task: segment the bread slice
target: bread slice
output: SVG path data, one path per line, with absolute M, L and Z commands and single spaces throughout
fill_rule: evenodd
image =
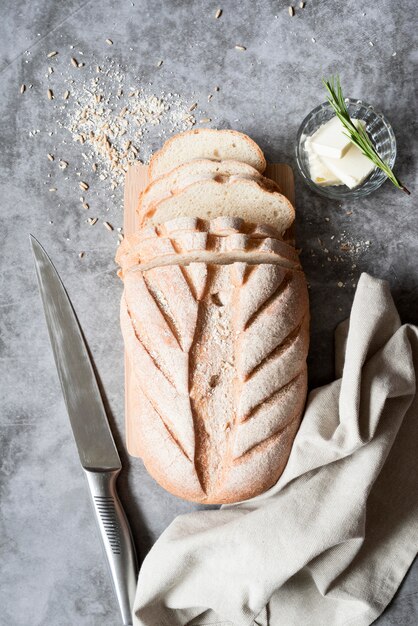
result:
M 263 153 L 257 144 L 245 134 L 231 130 L 219 130 L 202 128 L 188 131 L 176 135 L 167 141 L 162 148 L 151 157 L 149 168 L 149 177 L 152 181 L 178 166 L 192 160 L 206 158 L 220 161 L 230 159 L 244 162 L 252 166 L 261 173 L 265 170 L 266 163 Z
M 159 224 L 177 217 L 196 217 L 204 219 L 211 219 L 221 216 L 228 216 L 239 217 L 246 221 L 269 225 L 276 229 L 282 234 L 290 227 L 294 220 L 295 212 L 291 203 L 281 193 L 267 189 L 260 183 L 252 180 L 229 178 L 221 182 L 214 180 L 199 181 L 188 186 L 178 193 L 157 203 L 143 218 L 142 225 L 148 224 Z
M 198 159 L 179 166 L 151 182 L 141 195 L 137 211 L 140 219 L 149 212 L 156 203 L 177 193 L 190 184 L 203 180 L 210 180 L 223 181 L 228 178 L 238 177 L 244 179 L 254 180 L 272 190 L 280 192 L 280 188 L 275 182 L 263 177 L 255 168 L 246 163 L 234 160 L 215 161 L 207 159 Z

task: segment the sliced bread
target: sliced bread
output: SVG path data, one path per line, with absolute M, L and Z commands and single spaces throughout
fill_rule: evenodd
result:
M 188 185 L 204 179 L 222 181 L 226 178 L 236 177 L 248 179 L 257 181 L 276 191 L 280 191 L 279 187 L 274 182 L 264 178 L 255 168 L 246 163 L 234 160 L 217 161 L 206 159 L 198 159 L 181 165 L 162 176 L 152 181 L 147 187 L 141 195 L 138 207 L 138 213 L 140 217 L 146 215 L 156 203 L 178 192 Z
M 162 148 L 151 157 L 149 168 L 149 179 L 153 180 L 163 175 L 179 165 L 197 159 L 211 159 L 220 161 L 230 159 L 244 162 L 252 166 L 261 173 L 265 170 L 266 163 L 263 153 L 257 144 L 245 134 L 231 130 L 197 129 L 178 134 L 167 141 Z
M 295 211 L 291 203 L 281 193 L 267 189 L 257 181 L 233 178 L 228 178 L 224 181 L 208 180 L 200 181 L 187 186 L 182 191 L 159 202 L 143 217 L 142 226 L 149 224 L 160 224 L 177 217 L 195 217 L 203 219 L 212 219 L 220 216 L 231 217 L 238 217 L 248 222 L 270 225 L 282 234 L 290 227 L 294 220 Z

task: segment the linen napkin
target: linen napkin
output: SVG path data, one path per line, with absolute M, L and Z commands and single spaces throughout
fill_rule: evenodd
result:
M 310 392 L 305 413 L 286 468 L 278 483 L 265 494 L 239 504 L 179 516 L 160 537 L 144 561 L 139 577 L 133 614 L 135 626 L 216 626 L 279 626 L 368 625 L 378 617 L 392 598 L 418 550 L 418 395 L 416 391 L 416 378 L 418 371 L 418 328 L 401 323 L 386 283 L 363 274 L 357 288 L 349 320 L 338 327 L 336 333 L 336 381 Z

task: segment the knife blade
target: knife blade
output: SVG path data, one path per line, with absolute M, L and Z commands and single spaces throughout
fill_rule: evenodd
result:
M 137 562 L 134 544 L 128 523 L 116 490 L 116 480 L 122 468 L 120 458 L 110 428 L 91 360 L 76 315 L 64 286 L 51 260 L 37 239 L 30 235 L 38 283 L 54 357 L 64 398 L 80 460 L 86 476 L 94 510 L 124 625 L 132 625 L 132 609 L 136 588 Z

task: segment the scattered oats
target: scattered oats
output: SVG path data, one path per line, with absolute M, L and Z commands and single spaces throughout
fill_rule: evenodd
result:
M 122 233 L 118 233 L 118 238 L 119 242 L 122 242 L 124 239 L 124 235 Z
M 68 166 L 68 162 L 63 160 L 60 160 L 59 165 L 60 169 L 66 169 Z
M 94 163 L 92 165 L 92 171 L 95 172 L 97 171 L 97 165 L 98 164 Z
M 235 49 L 241 51 L 246 51 L 247 48 L 245 46 L 239 45 L 235 45 Z
M 338 287 L 341 288 L 345 285 L 342 284 L 344 283 L 340 281 L 338 283 Z
M 50 190 L 48 191 L 52 192 L 56 192 L 57 190 L 57 188 L 53 187 L 48 189 Z
M 88 218 L 87 221 L 89 224 L 90 225 L 92 226 L 96 224 L 98 220 L 98 218 Z
M 214 90 L 217 92 L 221 91 L 220 90 L 220 87 L 219 86 L 215 86 Z
M 83 202 L 82 205 L 83 208 L 87 210 L 89 209 L 89 204 L 85 202 Z
M 52 51 L 47 54 L 47 58 L 51 58 L 56 56 L 57 54 L 58 56 L 58 51 Z
M 54 99 L 54 95 L 52 90 L 50 89 L 48 89 L 47 92 L 47 96 L 49 100 L 53 100 Z
M 202 118 L 200 121 L 199 119 L 199 123 L 208 123 L 212 121 L 211 118 L 207 117 L 208 118 Z
M 64 93 L 63 98 L 65 100 L 66 100 L 69 98 L 70 94 L 70 93 L 67 89 Z
M 113 45 L 113 41 L 112 40 L 108 38 L 108 39 L 105 40 L 105 41 L 109 46 L 112 45 Z
M 87 191 L 89 189 L 89 185 L 85 182 L 83 182 L 83 181 L 79 183 L 79 186 L 82 190 Z
M 78 62 L 76 58 L 75 60 L 74 56 L 72 59 L 71 57 L 71 63 L 74 67 L 78 68 L 79 67 L 79 63 Z
M 196 109 L 198 105 L 198 103 L 196 102 L 194 103 L 190 106 L 188 110 L 191 112 L 192 111 Z
M 395 51 L 393 54 L 392 52 L 392 57 L 395 57 L 397 53 Z
M 159 60 L 156 65 L 156 67 L 161 67 L 163 63 L 163 60 Z
M 218 8 L 215 13 L 215 19 L 217 19 L 221 17 L 222 13 L 222 9 L 220 8 Z
M 80 259 L 84 257 L 85 253 L 84 251 L 81 251 L 78 256 L 79 256 Z
M 299 4 L 299 5 L 301 9 L 305 8 L 305 4 L 307 4 L 303 1 L 302 0 Z
M 328 222 L 330 221 L 330 218 L 329 217 L 325 217 L 325 221 Z
M 85 65 L 85 63 L 83 62 L 79 62 L 78 64 L 78 68 L 84 67 Z
M 114 230 L 112 225 L 108 222 L 107 221 L 103 222 L 103 224 L 108 231 L 112 231 Z
M 313 37 L 312 36 L 311 40 L 314 44 L 316 41 L 317 40 Z
M 20 94 L 23 94 L 26 90 L 26 85 L 24 84 L 22 84 L 20 88 Z
M 54 156 L 52 154 L 48 153 L 47 156 L 48 160 L 50 161 L 54 161 Z
M 352 211 L 347 211 L 346 214 L 348 216 L 352 215 Z
M 295 14 L 294 7 L 290 6 L 288 8 L 288 12 L 291 17 L 293 17 Z
M 371 41 L 369 41 L 369 44 L 372 48 L 374 45 L 375 44 Z
M 212 100 L 213 96 L 213 94 L 209 94 L 207 100 L 208 98 L 208 102 Z

